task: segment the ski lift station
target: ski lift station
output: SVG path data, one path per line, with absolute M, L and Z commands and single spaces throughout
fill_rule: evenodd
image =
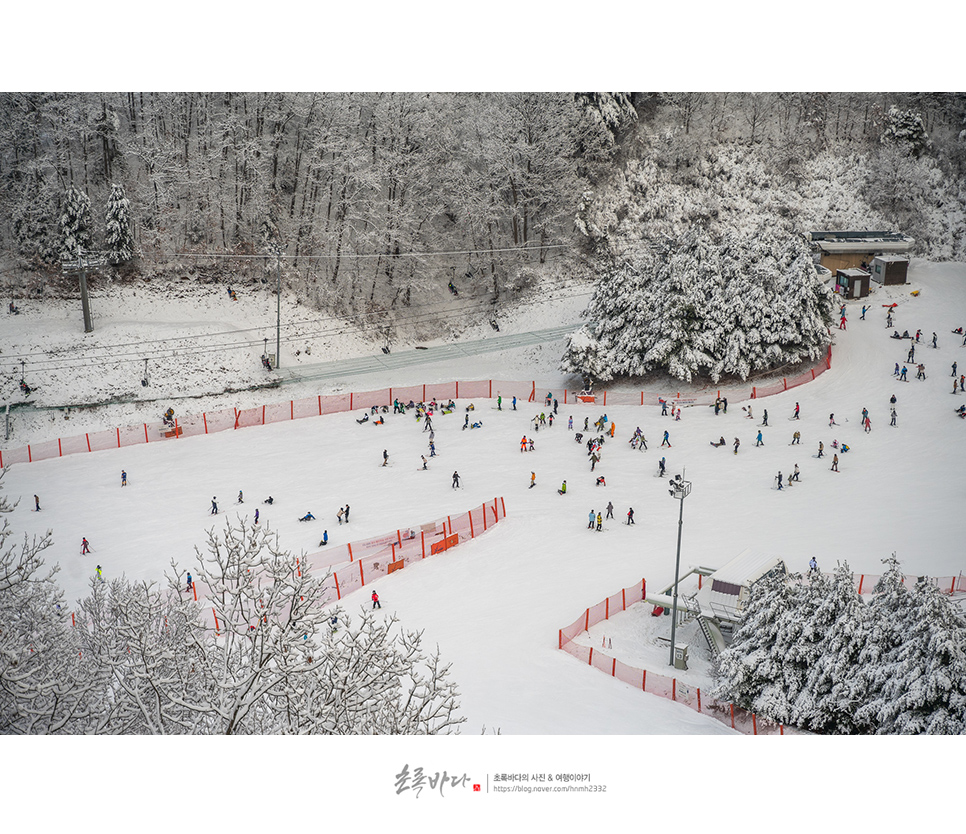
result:
M 787 575 L 788 571 L 782 558 L 753 552 L 746 549 L 720 568 L 693 567 L 679 578 L 678 613 L 679 623 L 696 619 L 713 657 L 723 650 L 730 642 L 736 626 L 741 622 L 754 585 L 767 578 L 778 575 Z M 673 583 L 659 593 L 646 595 L 646 601 L 669 612 L 673 610 Z M 689 595 L 681 592 L 681 583 L 693 574 L 700 577 L 697 591 Z

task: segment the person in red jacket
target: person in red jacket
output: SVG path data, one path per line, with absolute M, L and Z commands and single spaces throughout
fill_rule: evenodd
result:
M 377 592 L 373 590 L 371 597 L 373 605 L 373 609 L 380 608 L 381 610 L 381 606 Z

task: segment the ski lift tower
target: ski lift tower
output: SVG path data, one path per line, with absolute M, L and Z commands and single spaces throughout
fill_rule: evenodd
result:
M 64 274 L 75 274 L 79 276 L 80 289 L 84 321 L 85 333 L 94 331 L 91 313 L 87 280 L 88 272 L 97 270 L 107 264 L 107 258 L 105 253 L 86 251 L 80 248 L 74 257 L 62 258 L 61 267 Z

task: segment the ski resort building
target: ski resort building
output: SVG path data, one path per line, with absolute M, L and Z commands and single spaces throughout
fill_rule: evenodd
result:
M 908 255 L 915 243 L 914 239 L 897 232 L 873 231 L 864 232 L 848 231 L 814 231 L 809 233 L 808 237 L 820 258 L 820 264 L 833 272 L 855 268 L 867 269 L 875 257 L 885 255 Z
M 899 285 L 907 283 L 907 275 L 909 263 L 909 257 L 898 255 L 880 255 L 872 259 L 871 266 L 871 279 L 882 285 Z
M 746 549 L 719 569 L 692 567 L 688 573 L 679 578 L 679 583 L 688 576 L 696 574 L 703 578 L 696 593 L 687 596 L 679 592 L 678 601 L 679 623 L 696 619 L 713 656 L 723 650 L 729 642 L 736 626 L 742 619 L 754 585 L 767 578 L 788 573 L 784 560 L 779 557 L 752 552 Z M 645 600 L 670 612 L 673 608 L 673 584 L 658 594 L 648 594 Z
M 868 296 L 871 290 L 870 284 L 872 275 L 867 270 L 856 268 L 836 270 L 835 282 L 837 291 L 845 298 L 862 298 Z

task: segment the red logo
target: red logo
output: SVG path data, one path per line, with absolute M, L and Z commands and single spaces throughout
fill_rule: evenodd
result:
M 478 792 L 482 790 L 480 784 L 474 784 L 473 787 L 474 792 Z

